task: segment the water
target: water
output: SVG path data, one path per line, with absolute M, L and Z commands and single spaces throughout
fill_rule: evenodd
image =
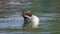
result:
M 31 32 L 23 31 L 25 32 L 21 31 L 16 31 L 18 30 L 12 31 L 4 30 L 0 30 L 0 34 L 60 34 L 60 14 L 54 13 L 41 13 L 39 18 L 40 20 L 40 27 L 39 25 L 40 31 L 36 32 L 33 32 L 29 31 Z M 24 19 L 23 21 L 23 17 L 16 17 L 14 18 L 0 18 L 0 20 L 3 20 L 5 22 L 1 23 L 0 24 L 0 28 L 4 28 L 3 29 L 8 27 L 12 27 L 12 28 L 16 27 L 20 28 L 22 26 Z M 16 22 L 13 22 L 14 20 Z M 10 21 L 10 22 L 6 22 L 9 21 Z M 38 30 L 38 29 L 37 28 L 37 30 Z M 11 21 L 12 21 L 12 22 L 11 22 Z

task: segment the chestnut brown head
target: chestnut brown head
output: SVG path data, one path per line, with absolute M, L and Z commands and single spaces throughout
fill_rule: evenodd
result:
M 31 17 L 32 15 L 32 13 L 26 13 L 26 15 Z

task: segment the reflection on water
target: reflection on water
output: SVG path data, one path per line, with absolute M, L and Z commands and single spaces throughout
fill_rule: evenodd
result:
M 15 17 L 11 18 L 0 18 L 0 28 L 2 26 L 3 27 L 14 26 L 21 26 L 22 25 L 24 20 L 23 19 L 22 17 L 13 18 Z M 21 22 L 22 22 L 22 23 L 21 24 Z
M 60 34 L 60 14 L 40 14 L 39 20 L 40 18 L 40 24 L 39 28 L 43 29 L 42 30 L 37 32 L 29 32 L 23 31 L 25 32 L 19 31 L 14 31 L 10 32 L 12 31 L 0 30 L 0 34 Z M 24 21 L 22 17 L 19 17 L 15 18 L 0 18 L 0 20 L 4 20 L 6 21 L 4 23 L 0 23 L 0 27 L 6 27 L 11 26 L 9 27 L 15 26 L 19 26 L 19 27 L 23 24 L 23 20 Z M 7 23 L 6 22 L 9 21 L 10 21 L 10 22 Z M 11 21 L 14 21 L 16 22 L 11 22 Z

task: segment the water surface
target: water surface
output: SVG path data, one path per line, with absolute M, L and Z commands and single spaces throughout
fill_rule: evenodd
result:
M 4 30 L 0 30 L 0 33 L 1 34 L 60 34 L 60 14 L 54 13 L 41 13 L 39 18 L 40 20 L 40 27 L 39 25 L 40 31 L 36 32 L 26 31 L 16 31 L 18 30 L 12 31 Z M 10 28 L 17 28 L 15 27 L 20 28 L 22 26 L 24 22 L 22 21 L 24 21 L 23 17 L 14 17 L 16 18 L 12 17 L 14 18 L 0 18 L 0 19 L 2 22 L 0 22 L 0 29 L 3 28 L 3 29 L 6 28 L 12 27 Z M 5 22 L 3 22 L 3 21 L 4 21 Z M 9 22 L 8 23 L 8 21 L 9 21 Z M 38 28 L 37 29 L 38 31 Z

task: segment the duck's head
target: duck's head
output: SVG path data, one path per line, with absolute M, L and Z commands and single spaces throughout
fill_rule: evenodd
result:
M 32 15 L 32 13 L 26 13 L 27 16 L 31 17 Z

